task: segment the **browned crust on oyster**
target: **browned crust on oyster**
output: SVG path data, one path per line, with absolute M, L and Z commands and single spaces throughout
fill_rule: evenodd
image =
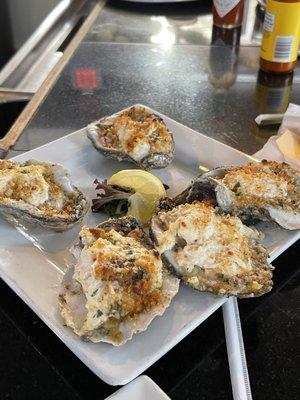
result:
M 242 274 L 238 274 L 234 276 L 226 276 L 222 274 L 218 275 L 210 274 L 203 270 L 199 271 L 196 275 L 197 281 L 188 276 L 183 276 L 182 279 L 185 283 L 197 290 L 201 291 L 205 291 L 228 296 L 236 296 L 240 298 L 258 297 L 270 291 L 273 287 L 272 276 L 272 268 L 266 261 L 268 255 L 266 250 L 262 246 L 257 243 L 253 243 L 251 251 L 251 258 L 253 261 L 253 270 L 248 275 Z
M 0 195 L 0 211 L 7 219 L 15 221 L 17 223 L 36 223 L 44 227 L 58 231 L 66 230 L 82 220 L 89 208 L 89 201 L 80 190 L 69 181 L 69 183 L 72 188 L 72 193 L 68 194 L 60 184 L 56 180 L 50 168 L 59 168 L 64 176 L 69 179 L 68 173 L 58 164 L 29 160 L 23 163 L 20 163 L 8 160 L 0 160 L 0 171 L 11 171 L 17 168 L 28 167 L 36 168 L 45 167 L 45 174 L 42 175 L 49 186 L 51 195 L 54 198 L 60 192 L 65 194 L 67 200 L 65 204 L 61 209 L 57 209 L 53 206 L 49 206 L 45 203 L 38 206 L 31 204 L 25 200 L 26 196 L 31 196 L 38 188 L 36 182 L 31 182 L 27 187 L 12 181 L 12 185 L 8 187 L 6 192 Z
M 222 167 L 216 168 L 204 174 L 198 178 L 184 191 L 173 200 L 177 203 L 188 202 L 209 198 L 218 205 L 225 211 L 238 216 L 248 224 L 256 222 L 257 220 L 268 221 L 273 221 L 287 229 L 300 229 L 300 174 L 285 163 L 281 163 L 263 160 L 263 161 L 235 167 Z
M 172 133 L 168 130 L 163 120 L 158 115 L 148 112 L 144 107 L 138 106 L 134 106 L 126 110 L 108 117 L 105 117 L 87 127 L 87 134 L 96 149 L 101 152 L 104 156 L 122 161 L 127 161 L 132 162 L 144 169 L 157 168 L 163 168 L 170 164 L 174 156 L 174 141 Z M 148 147 L 147 155 L 140 157 L 136 157 L 135 151 L 142 144 Z M 121 140 L 119 133 L 121 129 L 124 135 L 126 129 L 126 137 Z
M 185 247 L 186 243 L 182 237 L 177 236 L 175 245 L 172 249 L 164 251 L 161 256 L 166 266 L 185 283 L 197 290 L 221 295 L 243 297 L 250 297 L 259 296 L 271 290 L 273 284 L 272 279 L 272 271 L 273 267 L 267 262 L 267 251 L 260 243 L 258 238 L 252 237 L 247 238 L 247 244 L 243 240 L 244 246 L 248 246 L 248 250 L 246 249 L 251 260 L 251 269 L 246 270 L 240 269 L 239 273 L 230 273 L 230 263 L 233 263 L 232 258 L 228 258 L 228 269 L 226 252 L 221 256 L 223 260 L 219 261 L 221 268 L 217 262 L 215 268 L 208 268 L 204 265 L 199 266 L 195 265 L 192 270 L 187 273 L 183 273 L 176 260 L 176 254 Z M 173 209 L 169 201 L 169 211 L 161 211 L 153 217 L 150 230 L 151 236 L 155 243 L 157 248 L 160 248 L 159 239 L 162 233 L 168 229 L 164 217 Z M 199 207 L 207 207 L 207 210 L 214 209 L 214 213 L 218 214 L 220 210 L 214 207 L 208 202 L 203 203 L 195 202 L 187 206 L 191 207 L 202 205 Z M 225 226 L 231 223 L 231 219 L 234 220 L 237 218 L 224 215 L 223 217 Z M 178 205 L 173 208 L 178 210 Z M 180 223 L 185 224 L 184 220 Z M 230 248 L 229 252 L 234 251 Z
M 293 209 L 297 203 L 300 204 L 300 192 L 298 192 L 300 176 L 296 177 L 297 172 L 291 168 L 288 164 L 264 160 L 260 163 L 252 163 L 242 166 L 228 168 L 225 175 L 221 180 L 236 196 L 235 200 L 234 211 L 248 206 L 255 207 L 277 206 Z M 266 189 L 269 177 L 271 184 L 281 189 L 275 195 L 266 197 L 267 194 Z M 247 190 L 247 187 L 241 187 L 239 180 L 248 183 L 252 188 L 253 183 L 255 191 Z M 284 196 L 283 189 L 286 190 L 287 196 Z
M 116 291 L 119 300 L 114 303 L 113 294 L 109 297 L 112 302 L 112 310 L 107 319 L 94 329 L 83 329 L 88 314 L 89 306 L 85 307 L 86 312 L 82 314 L 83 307 L 81 303 L 88 304 L 86 294 L 83 289 L 82 284 L 74 279 L 74 271 L 69 272 L 63 282 L 60 298 L 60 306 L 62 314 L 69 326 L 73 328 L 78 335 L 94 342 L 103 341 L 117 345 L 123 344 L 131 338 L 133 334 L 145 330 L 155 316 L 162 315 L 173 297 L 178 291 L 179 281 L 166 271 L 163 267 L 158 252 L 154 249 L 152 241 L 133 217 L 124 217 L 117 219 L 110 219 L 94 228 L 83 228 L 81 235 L 85 235 L 91 245 L 95 244 L 100 250 L 103 246 L 107 247 L 104 242 L 108 240 L 113 247 L 116 243 L 114 231 L 126 238 L 131 238 L 132 247 L 125 247 L 122 251 L 113 251 L 109 254 L 105 251 L 100 251 L 97 256 L 93 274 L 93 282 L 99 282 L 99 296 L 105 296 L 106 289 Z M 81 239 L 74 253 L 81 263 L 81 253 L 86 247 Z M 162 279 L 160 288 L 153 284 L 156 279 L 157 269 L 161 265 Z M 136 246 L 140 246 L 138 251 L 142 252 L 138 258 L 132 257 L 136 251 Z

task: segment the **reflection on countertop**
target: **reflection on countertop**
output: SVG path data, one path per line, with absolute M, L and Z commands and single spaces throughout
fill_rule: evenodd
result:
M 262 147 L 262 142 L 260 137 L 253 133 L 254 118 L 261 112 L 261 105 L 257 100 L 256 84 L 258 72 L 258 48 L 241 46 L 237 54 L 236 46 L 215 46 L 174 45 L 169 48 L 162 46 L 142 44 L 99 43 L 85 41 L 79 48 L 76 54 L 64 71 L 54 87 L 14 147 L 14 150 L 28 150 L 84 127 L 87 123 L 136 103 L 145 104 L 198 131 L 251 155 Z M 293 87 L 289 94 L 290 101 L 300 103 L 299 71 L 295 70 Z
M 167 48 L 176 44 L 209 45 L 211 41 L 212 31 L 212 15 L 211 11 L 212 7 L 212 2 L 207 0 L 168 4 L 155 4 L 135 3 L 114 0 L 107 2 L 105 9 L 101 12 L 91 30 L 85 40 L 87 41 L 125 43 L 148 43 L 162 45 Z M 261 33 L 263 17 L 263 6 L 255 0 L 245 1 L 243 28 L 241 34 L 241 45 L 259 45 L 261 38 Z
M 259 32 L 263 16 L 262 7 L 256 0 L 246 1 L 244 24 L 241 29 L 225 30 L 212 26 L 211 0 L 168 4 L 148 4 L 109 0 L 52 90 L 24 131 L 13 150 L 28 150 L 72 132 L 101 117 L 136 103 L 145 104 L 164 113 L 186 125 L 249 154 L 256 152 L 270 136 L 270 131 L 258 129 L 253 119 L 261 112 L 263 100 L 258 98 L 262 92 L 267 104 L 269 96 L 280 95 L 280 90 L 263 84 L 257 85 L 259 60 L 259 47 L 252 45 L 260 41 Z M 299 68 L 294 73 L 293 84 L 281 92 L 281 100 L 286 108 L 289 101 L 300 103 L 300 77 Z

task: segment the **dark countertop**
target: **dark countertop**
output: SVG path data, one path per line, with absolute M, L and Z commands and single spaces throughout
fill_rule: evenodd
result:
M 109 2 L 89 33 L 9 155 L 11 156 L 38 146 L 82 127 L 90 121 L 135 103 L 144 103 L 199 131 L 250 154 L 258 150 L 274 130 L 257 130 L 252 119 L 261 112 L 283 112 L 289 100 L 300 104 L 300 74 L 298 69 L 294 74 L 292 90 L 290 85 L 291 77 L 267 79 L 261 76 L 258 84 L 258 49 L 253 46 L 241 46 L 237 59 L 237 49 L 223 46 L 218 40 L 213 47 L 206 46 L 210 42 L 211 32 L 201 42 L 196 35 L 187 35 L 184 44 L 178 32 L 207 32 L 209 2 L 200 9 L 198 3 L 172 6 L 172 19 L 197 20 L 176 26 L 175 39 L 167 28 L 171 20 L 162 16 L 169 12 L 167 6 L 137 6 L 127 3 Z M 0 285 L 1 360 L 0 367 L 0 399 L 103 399 L 117 389 L 105 384 L 90 371 L 71 352 L 17 296 L 1 280 Z M 260 298 L 239 301 L 253 399 L 296 400 L 300 389 L 297 372 L 299 345 L 297 338 L 299 323 L 299 245 L 295 244 L 275 261 L 274 288 L 272 292 Z M 232 399 L 222 317 L 219 310 L 145 372 L 174 400 L 213 399 Z M 158 20 L 165 39 L 164 45 L 157 44 Z M 146 23 L 152 18 L 156 25 L 152 27 Z M 150 35 L 156 35 L 156 42 L 149 40 Z M 133 8 L 137 14 L 131 15 Z
M 2 281 L 0 287 L 0 316 L 1 330 L 0 351 L 1 357 L 0 372 L 1 398 L 6 399 L 72 399 L 103 399 L 117 389 L 105 384 L 77 359 L 71 352 L 44 324 Z M 299 265 L 299 248 L 296 244 L 275 261 L 274 288 L 272 292 L 260 298 L 239 301 L 249 373 L 252 389 L 253 399 L 292 400 L 298 399 L 299 385 L 297 378 L 299 343 L 297 339 L 299 328 L 299 273 L 297 273 L 297 262 Z M 221 310 L 219 310 L 209 318 L 145 372 L 174 400 L 214 399 L 223 400 L 232 398 Z
M 231 50 L 215 47 L 188 45 L 176 45 L 166 48 L 149 44 L 128 44 L 87 42 L 81 44 L 73 59 L 65 69 L 58 81 L 14 147 L 14 150 L 28 150 L 84 127 L 88 123 L 103 116 L 120 110 L 133 104 L 140 103 L 147 105 L 194 129 L 251 155 L 263 146 L 267 131 L 258 131 L 253 119 L 262 112 L 272 111 L 271 107 L 277 107 L 281 111 L 288 99 L 288 88 L 273 88 L 267 93 L 268 88 L 257 85 L 258 48 L 254 47 L 240 47 L 236 73 L 228 72 L 230 82 L 237 79 L 231 87 L 224 87 L 215 76 L 219 76 L 227 57 L 231 57 Z M 289 101 L 300 103 L 300 74 L 296 71 Z M 267 109 L 267 102 L 271 103 Z

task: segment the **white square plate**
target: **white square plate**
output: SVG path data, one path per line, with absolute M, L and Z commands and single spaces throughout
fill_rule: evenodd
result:
M 36 313 L 69 348 L 100 378 L 111 385 L 123 385 L 137 377 L 200 324 L 227 300 L 207 293 L 199 293 L 186 286 L 181 286 L 180 291 L 162 317 L 157 317 L 145 332 L 134 336 L 132 340 L 119 348 L 103 343 L 94 344 L 82 341 L 69 328 L 65 327 L 58 311 L 58 301 L 59 285 L 62 278 L 65 253 L 46 254 L 37 249 L 10 225 L 1 221 L 0 230 L 0 276 Z M 172 188 L 170 195 L 177 194 L 187 186 L 192 178 L 199 173 L 198 165 L 210 168 L 222 165 L 240 164 L 251 161 L 251 157 L 182 125 L 171 119 L 153 110 L 149 109 L 162 117 L 169 128 L 174 134 L 176 144 L 175 159 L 167 168 L 153 172 Z M 14 158 L 17 162 L 33 159 L 62 163 L 70 172 L 74 183 L 91 198 L 95 197 L 93 182 L 95 178 L 106 178 L 121 169 L 134 168 L 131 164 L 120 163 L 105 158 L 96 151 L 86 137 L 86 131 L 83 129 Z M 273 259 L 299 238 L 300 231 L 289 232 L 272 226 L 261 226 L 267 233 L 266 243 Z M 67 234 L 51 233 L 50 243 L 59 242 L 62 249 L 67 248 L 70 239 Z M 85 223 L 93 226 L 103 220 L 103 215 L 89 213 Z
M 147 376 L 146 375 L 142 375 L 120 389 L 104 400 L 171 400 L 159 387 L 156 383 Z

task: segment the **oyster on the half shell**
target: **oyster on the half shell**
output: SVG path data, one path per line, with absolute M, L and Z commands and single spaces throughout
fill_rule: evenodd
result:
M 250 297 L 259 296 L 271 290 L 272 286 L 272 267 L 267 260 L 267 251 L 260 243 L 260 235 L 258 231 L 244 225 L 238 217 L 227 215 L 207 201 L 201 202 L 196 201 L 191 204 L 182 204 L 165 211 L 159 211 L 152 219 L 150 232 L 161 255 L 163 260 L 176 275 L 182 279 L 185 283 L 198 290 L 222 295 L 242 297 Z
M 57 231 L 62 231 L 70 228 L 76 223 L 82 220 L 89 207 L 89 201 L 79 189 L 73 185 L 67 172 L 62 166 L 58 164 L 42 162 L 31 160 L 21 163 L 8 160 L 0 160 L 0 213 L 10 219 L 14 219 L 21 223 L 27 222 L 39 225 Z
M 157 316 L 162 315 L 178 291 L 179 285 L 179 279 L 171 275 L 168 270 L 164 268 L 162 261 L 152 242 L 133 217 L 125 217 L 117 219 L 110 219 L 94 228 L 85 227 L 81 230 L 79 244 L 72 250 L 77 260 L 75 266 L 70 268 L 65 275 L 59 300 L 61 313 L 67 325 L 72 328 L 77 335 L 93 342 L 103 341 L 116 345 L 120 345 L 132 338 L 133 334 L 144 331 L 153 319 Z
M 158 168 L 163 168 L 170 164 L 174 156 L 174 142 L 172 133 L 167 128 L 163 120 L 158 116 L 148 111 L 143 106 L 134 106 L 124 111 L 103 118 L 87 126 L 87 135 L 97 150 L 107 157 L 114 158 L 120 161 L 130 161 L 145 169 Z
M 235 167 L 222 167 L 214 169 L 204 174 L 198 178 L 182 193 L 177 198 L 177 202 L 200 200 L 204 198 L 214 198 L 221 209 L 234 215 L 238 216 L 245 221 L 253 221 L 257 220 L 268 221 L 274 221 L 283 228 L 292 230 L 300 229 L 300 174 L 285 163 L 264 160 L 261 162 Z

